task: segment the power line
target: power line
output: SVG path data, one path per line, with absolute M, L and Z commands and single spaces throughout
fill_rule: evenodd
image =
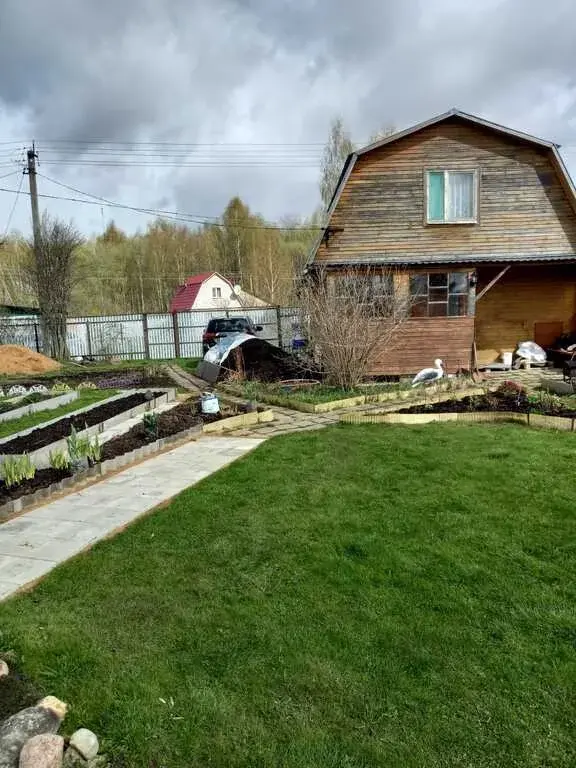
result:
M 19 185 L 14 202 L 9 215 L 8 218 L 4 233 L 4 240 L 8 233 L 9 229 L 19 198 L 24 178 L 24 173 L 22 172 Z
M 147 215 L 153 215 L 171 220 L 225 228 L 227 224 L 217 221 L 210 221 L 208 216 L 190 215 L 177 212 L 168 212 L 155 209 L 150 209 L 127 205 L 107 200 L 79 191 L 77 192 L 91 197 L 96 197 L 96 200 L 90 200 L 39 193 L 38 197 L 43 198 L 92 205 L 100 205 L 104 202 L 107 206 L 130 211 Z M 238 224 L 234 225 L 239 229 L 270 230 L 277 231 L 319 231 L 324 227 L 289 226 L 285 227 L 274 225 L 246 225 Z M 18 194 L 17 190 L 0 187 L 0 192 Z M 46 179 L 61 186 L 65 186 L 54 180 L 42 175 Z M 21 192 L 21 194 L 29 195 L 29 192 Z

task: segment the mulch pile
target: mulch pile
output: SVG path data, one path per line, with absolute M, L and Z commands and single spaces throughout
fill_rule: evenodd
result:
M 23 374 L 44 373 L 59 370 L 62 366 L 57 362 L 39 353 L 33 351 L 27 348 L 15 345 L 0 345 L 0 374 L 4 375 L 13 374 Z

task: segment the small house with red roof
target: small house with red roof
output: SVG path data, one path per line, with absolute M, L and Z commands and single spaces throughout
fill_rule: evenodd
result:
M 178 287 L 170 303 L 170 312 L 174 313 L 198 310 L 235 309 L 268 306 L 268 303 L 246 293 L 238 286 L 234 284 L 216 271 L 202 273 L 188 278 Z

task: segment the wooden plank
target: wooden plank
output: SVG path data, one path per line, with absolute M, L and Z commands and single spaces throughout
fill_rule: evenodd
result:
M 432 260 L 438 255 L 467 256 L 474 254 L 549 254 L 576 253 L 576 217 L 550 152 L 458 121 L 431 126 L 423 131 L 359 157 L 334 209 L 330 226 L 343 229 L 318 248 L 317 260 L 352 261 L 374 253 L 393 256 L 414 253 Z M 425 198 L 423 169 L 434 166 L 452 170 L 478 168 L 480 184 L 479 210 L 480 223 L 476 225 L 426 225 L 423 221 Z

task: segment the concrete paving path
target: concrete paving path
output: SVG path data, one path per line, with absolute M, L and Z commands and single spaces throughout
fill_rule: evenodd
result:
M 145 513 L 257 447 L 264 440 L 249 438 L 210 438 L 206 437 L 147 460 L 84 489 L 66 496 L 0 525 L 0 601 L 40 578 L 58 565 L 100 540 L 112 534 Z

